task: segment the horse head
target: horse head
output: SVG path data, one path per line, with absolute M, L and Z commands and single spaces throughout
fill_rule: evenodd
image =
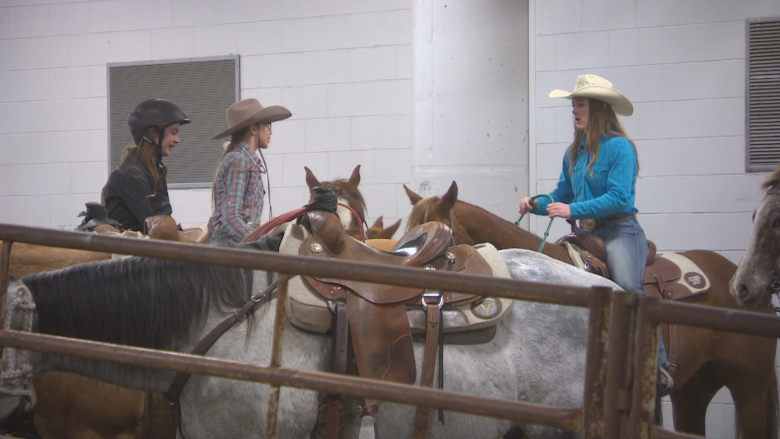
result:
M 306 182 L 310 192 L 310 202 L 314 201 L 313 188 L 318 186 L 333 190 L 336 194 L 340 203 L 349 206 L 355 213 L 357 217 L 348 209 L 341 206 L 338 207 L 338 214 L 341 219 L 348 234 L 349 235 L 360 239 L 361 235 L 360 230 L 360 225 L 366 223 L 366 207 L 364 199 L 358 188 L 361 179 L 360 172 L 360 165 L 356 165 L 349 179 L 339 179 L 332 181 L 319 181 L 308 167 L 304 167 L 306 174 Z
M 400 226 L 401 222 L 400 219 L 391 225 L 385 228 L 383 224 L 383 217 L 380 215 L 374 223 L 366 232 L 367 239 L 391 239 Z
M 450 187 L 442 197 L 435 196 L 423 198 L 405 185 L 403 185 L 413 207 L 407 222 L 407 231 L 421 224 L 431 221 L 438 221 L 444 223 L 453 230 L 456 244 L 461 244 L 476 245 L 475 241 L 459 221 L 455 212 L 456 207 L 465 203 L 458 203 L 458 188 L 457 184 L 454 180 Z
M 735 274 L 732 278 L 729 285 L 731 295 L 743 306 L 754 307 L 767 305 L 771 303 L 771 294 L 780 292 L 780 269 L 778 265 L 780 261 L 780 184 L 780 178 L 775 181 L 770 178 L 764 185 L 766 192 L 764 198 L 758 208 L 754 213 L 753 226 L 745 253 Z

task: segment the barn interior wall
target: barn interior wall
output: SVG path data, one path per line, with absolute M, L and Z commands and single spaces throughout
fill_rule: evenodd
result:
M 398 208 L 403 183 L 411 184 L 412 68 L 412 1 L 404 0 L 301 2 L 181 0 L 133 1 L 34 2 L 5 0 L 0 3 L 0 222 L 69 229 L 76 225 L 85 202 L 98 200 L 108 172 L 106 63 L 141 62 L 238 54 L 240 58 L 241 98 L 256 97 L 265 105 L 282 104 L 291 110 L 294 118 L 274 125 L 273 140 L 266 156 L 269 166 L 272 202 L 275 216 L 298 207 L 309 201 L 303 166 L 308 166 L 322 181 L 349 176 L 356 165 L 361 165 L 361 188 L 369 204 L 369 217 L 399 218 L 407 213 Z M 183 224 L 207 222 L 211 212 L 210 189 L 170 189 L 174 217 Z M 185 125 L 175 154 L 186 150 L 188 138 Z
M 592 73 L 606 77 L 634 103 L 634 115 L 620 118 L 630 137 L 636 142 L 641 166 L 636 198 L 639 217 L 649 239 L 653 240 L 661 251 L 704 249 L 717 251 L 736 263 L 742 257 L 751 226 L 751 215 L 763 195 L 758 185 L 767 173 L 747 173 L 745 165 L 745 103 L 746 19 L 780 17 L 780 2 L 769 0 L 742 2 L 727 0 L 658 1 L 654 0 L 559 0 L 532 2 L 531 33 L 532 147 L 530 153 L 532 193 L 545 193 L 553 190 L 561 170 L 561 159 L 573 135 L 570 100 L 548 98 L 548 93 L 555 88 L 572 90 L 577 74 Z M 548 226 L 544 218 L 534 218 L 530 227 L 536 231 Z M 560 236 L 566 232 L 566 224 L 554 224 L 552 235 Z
M 361 165 L 361 189 L 368 203 L 369 221 L 383 214 L 386 221 L 407 217 L 410 207 L 402 183 L 414 188 L 431 187 L 434 194 L 455 178 L 460 180 L 464 197 L 511 215 L 515 210 L 505 207 L 506 192 L 527 191 L 527 2 L 418 2 L 409 0 L 264 2 L 194 0 L 42 2 L 3 0 L 0 9 L 0 222 L 69 229 L 76 225 L 85 202 L 98 200 L 107 176 L 107 63 L 240 55 L 241 98 L 256 97 L 264 104 L 281 104 L 292 110 L 293 118 L 275 125 L 271 146 L 267 153 L 273 211 L 276 216 L 308 202 L 303 166 L 308 166 L 322 180 L 348 177 L 356 165 Z M 211 210 L 210 189 L 170 189 L 174 217 L 184 225 L 207 222 Z M 187 148 L 187 132 L 184 128 L 176 155 Z M 427 108 L 420 101 L 419 87 L 428 89 Z M 420 39 L 421 30 L 428 33 L 427 42 Z M 431 134 L 426 138 L 418 133 L 427 129 Z
M 526 1 L 461 1 L 414 2 L 413 10 L 414 18 L 414 87 L 412 189 L 424 196 L 443 195 L 454 181 L 458 182 L 459 199 L 476 204 L 508 220 L 517 220 L 517 195 L 528 192 L 528 5 Z
M 778 0 L 645 0 L 441 1 L 407 0 L 249 1 L 173 0 L 133 1 L 1 0 L 0 5 L 0 222 L 69 229 L 77 225 L 85 202 L 98 200 L 108 172 L 106 63 L 241 55 L 241 98 L 255 97 L 265 104 L 283 104 L 292 110 L 294 118 L 274 125 L 274 137 L 267 155 L 275 215 L 302 206 L 307 200 L 303 166 L 309 166 L 321 180 L 348 176 L 356 165 L 362 165 L 361 188 L 368 202 L 369 218 L 404 219 L 410 210 L 402 183 L 428 196 L 444 193 L 452 180 L 458 180 L 462 199 L 479 204 L 509 220 L 516 219 L 516 204 L 523 195 L 550 192 L 558 178 L 561 157 L 572 136 L 569 102 L 546 97 L 553 88 L 571 89 L 578 74 L 590 72 L 607 77 L 635 103 L 635 114 L 622 122 L 638 146 L 642 171 L 637 187 L 641 223 L 660 250 L 710 249 L 737 262 L 745 249 L 751 214 L 762 196 L 758 185 L 766 173 L 745 173 L 745 19 L 780 16 Z M 183 224 L 207 222 L 211 208 L 208 188 L 170 191 L 175 218 Z M 708 415 L 708 430 L 725 439 L 733 432 L 728 395 L 720 393 Z M 530 229 L 540 232 L 548 225 L 543 218 L 531 218 Z M 564 222 L 554 223 L 552 237 L 566 233 Z M 186 126 L 180 148 L 187 148 Z
M 746 2 L 727 0 L 633 0 L 531 0 L 529 4 L 530 24 L 530 105 L 531 147 L 529 152 L 531 193 L 536 194 L 553 190 L 560 174 L 562 157 L 573 136 L 570 100 L 547 98 L 550 91 L 557 88 L 572 90 L 578 74 L 593 73 L 607 78 L 634 103 L 634 115 L 620 118 L 628 134 L 636 143 L 641 167 L 637 188 L 638 217 L 649 239 L 664 251 L 714 250 L 738 264 L 747 244 L 752 214 L 763 194 L 759 186 L 767 174 L 745 172 L 745 119 L 746 19 L 780 17 L 780 2 L 769 0 Z M 725 387 L 713 399 L 706 414 L 707 438 L 734 439 L 735 435 L 734 405 Z M 543 232 L 549 222 L 543 217 L 533 217 L 530 222 L 531 231 Z M 663 407 L 665 427 L 672 429 L 671 405 L 667 397 Z M 554 221 L 551 236 L 558 237 L 568 232 L 565 222 Z

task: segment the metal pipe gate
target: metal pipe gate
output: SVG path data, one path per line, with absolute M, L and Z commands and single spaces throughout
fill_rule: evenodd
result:
M 4 240 L 0 257 L 0 307 L 5 308 L 10 252 L 13 242 L 124 254 L 278 272 L 280 281 L 271 364 L 266 367 L 213 358 L 8 330 L 0 331 L 0 345 L 146 367 L 271 384 L 266 438 L 275 437 L 276 409 L 281 385 L 357 397 L 370 396 L 383 400 L 505 419 L 518 423 L 532 423 L 571 431 L 585 438 L 686 438 L 691 436 L 666 431 L 653 425 L 659 322 L 669 322 L 780 338 L 780 318 L 745 312 L 665 302 L 603 287 L 584 288 L 562 286 L 455 273 L 448 273 L 336 260 L 327 260 L 239 249 L 138 239 L 0 224 L 0 239 Z M 411 287 L 431 288 L 590 308 L 583 407 L 559 408 L 475 396 L 321 372 L 307 372 L 282 368 L 280 363 L 285 313 L 282 299 L 286 294 L 286 279 L 297 274 L 324 276 Z

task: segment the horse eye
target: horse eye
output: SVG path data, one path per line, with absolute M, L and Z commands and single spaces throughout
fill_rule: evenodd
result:
M 776 228 L 780 227 L 780 217 L 777 217 L 773 219 L 772 224 L 772 228 Z

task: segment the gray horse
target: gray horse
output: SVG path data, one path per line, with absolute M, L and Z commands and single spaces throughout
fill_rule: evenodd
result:
M 29 276 L 9 284 L 7 304 L 33 300 L 36 306 L 34 331 L 38 332 L 188 353 L 211 329 L 268 283 L 265 272 L 132 257 L 75 266 L 62 270 Z M 483 345 L 444 345 L 445 390 L 560 407 L 577 407 L 583 404 L 588 310 L 515 300 L 511 311 L 500 323 L 494 340 Z M 187 438 L 261 438 L 264 434 L 269 385 L 192 375 L 181 394 L 182 434 Z M 34 373 L 52 370 L 70 371 L 127 387 L 165 392 L 175 373 L 47 354 L 29 353 Z M 206 355 L 252 364 L 269 365 L 275 305 L 274 299 L 258 307 L 251 318 L 233 327 L 216 342 Z M 585 287 L 600 285 L 617 288 L 612 282 L 527 250 L 502 250 L 501 254 L 513 279 Z M 285 438 L 308 438 L 317 421 L 318 395 L 313 391 L 283 387 L 280 401 L 277 436 Z M 288 323 L 285 333 L 283 367 L 317 372 L 327 370 L 331 347 L 331 337 L 298 330 Z M 444 426 L 431 415 L 428 438 L 501 438 L 512 426 L 510 421 L 446 412 Z M 380 438 L 412 438 L 414 407 L 383 402 L 376 427 Z M 521 425 L 528 438 L 571 438 L 570 433 L 533 425 Z M 5 348 L 3 364 L 12 366 L 21 356 L 13 349 Z M 19 396 L 1 395 L 0 407 L 15 406 Z M 423 345 L 414 345 L 418 368 L 422 365 Z M 342 437 L 358 429 L 356 425 L 349 425 Z

